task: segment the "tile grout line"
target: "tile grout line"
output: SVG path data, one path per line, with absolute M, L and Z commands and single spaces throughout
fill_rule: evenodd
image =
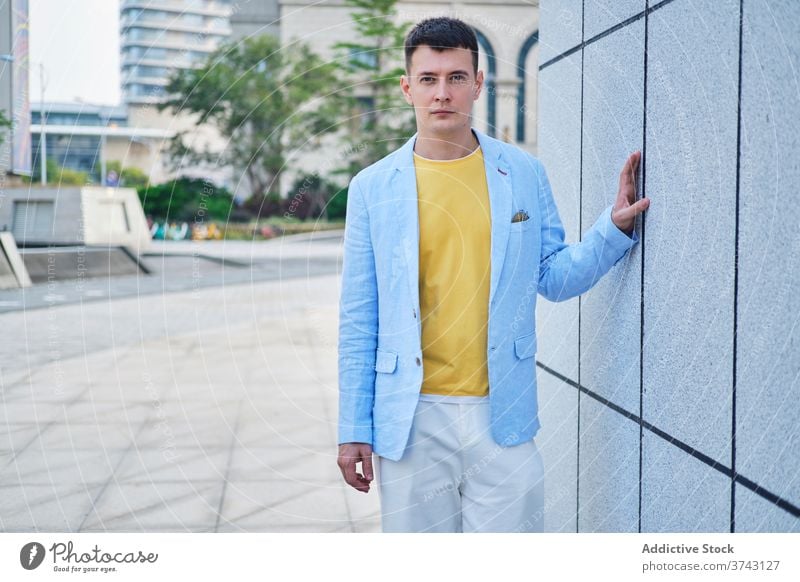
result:
M 732 469 L 702 452 L 643 419 L 635 414 L 612 402 L 606 398 L 583 386 L 538 361 L 535 364 L 544 371 L 549 373 L 566 384 L 575 388 L 611 409 L 634 422 L 639 423 L 646 429 L 670 444 L 675 446 L 699 461 L 718 471 L 725 476 L 734 478 L 736 483 L 738 483 L 796 517 L 800 517 L 800 507 L 759 485 L 739 473 L 734 474 Z
M 642 212 L 641 219 L 641 248 L 640 279 L 640 321 L 639 386 L 639 417 L 644 419 L 644 363 L 643 359 L 645 340 L 645 262 L 646 238 L 645 234 L 646 216 Z M 649 12 L 646 12 L 644 23 L 643 88 L 642 146 L 642 151 L 640 161 L 640 166 L 642 182 L 642 196 L 646 190 L 646 159 L 647 137 L 647 103 L 648 71 L 647 64 L 648 60 L 649 24 Z M 643 427 L 640 422 L 639 429 L 639 455 L 638 498 L 638 532 L 642 533 L 642 503 L 643 481 Z M 647 0 L 645 8 L 649 8 L 649 0 Z
M 582 203 L 583 181 L 583 144 L 584 122 L 584 82 L 585 70 L 584 65 L 585 51 L 581 49 L 581 77 L 580 110 L 579 153 L 579 195 L 578 218 L 578 241 L 582 240 Z M 580 532 L 580 524 L 579 520 L 580 512 L 580 468 L 581 400 L 580 390 L 577 394 L 577 413 L 576 472 L 576 510 L 575 529 L 576 533 Z M 578 344 L 577 348 L 578 384 L 581 379 L 581 324 L 582 298 L 578 295 Z M 585 0 L 582 0 L 582 10 L 581 39 L 583 44 L 585 32 Z
M 743 0 L 739 0 L 739 38 L 738 71 L 737 106 L 736 170 L 734 263 L 733 308 L 732 369 L 732 391 L 731 428 L 731 465 L 732 469 L 730 503 L 730 533 L 735 533 L 735 496 L 737 475 L 736 460 L 737 386 L 738 363 L 737 359 L 738 341 L 738 290 L 739 266 L 740 216 L 741 154 L 742 110 L 743 31 Z
M 603 31 L 588 40 L 583 40 L 583 34 L 581 43 L 553 57 L 538 67 L 540 72 L 545 69 L 564 59 L 609 35 L 639 20 L 649 14 L 673 2 L 675 0 L 663 0 L 656 4 Z

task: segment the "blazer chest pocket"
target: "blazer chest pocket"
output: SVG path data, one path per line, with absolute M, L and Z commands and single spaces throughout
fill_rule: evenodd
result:
M 375 371 L 381 373 L 393 373 L 396 368 L 398 355 L 394 352 L 378 349 L 376 355 Z
M 512 217 L 512 221 L 510 225 L 510 233 L 521 232 L 529 229 L 533 223 L 533 219 L 528 213 L 524 211 L 520 211 Z

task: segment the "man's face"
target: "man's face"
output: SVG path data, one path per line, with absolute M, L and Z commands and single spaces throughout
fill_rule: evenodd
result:
M 477 76 L 473 73 L 472 54 L 469 49 L 460 48 L 437 51 L 424 45 L 417 48 L 412 54 L 409 73 L 401 77 L 401 86 L 406 101 L 414 106 L 418 133 L 424 135 L 445 137 L 456 135 L 463 131 L 469 131 L 471 123 L 470 119 L 472 104 L 479 97 L 483 82 L 483 71 L 478 71 Z

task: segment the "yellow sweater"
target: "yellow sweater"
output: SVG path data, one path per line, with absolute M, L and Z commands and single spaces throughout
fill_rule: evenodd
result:
M 488 394 L 487 335 L 490 274 L 491 224 L 489 197 L 482 152 L 479 146 L 473 153 L 459 159 L 442 161 L 426 159 L 414 153 L 420 229 L 419 260 L 419 289 L 422 328 L 423 376 L 421 393 L 460 396 L 484 396 Z

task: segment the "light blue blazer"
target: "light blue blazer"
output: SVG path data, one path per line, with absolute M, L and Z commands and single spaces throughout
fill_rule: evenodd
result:
M 404 146 L 358 173 L 349 183 L 340 299 L 338 360 L 339 404 L 338 443 L 359 442 L 372 444 L 374 453 L 391 460 L 400 460 L 407 443 L 423 380 L 419 288 L 419 221 L 413 150 L 416 134 Z M 635 232 L 630 238 L 613 224 L 609 205 L 579 243 L 568 245 L 542 162 L 524 151 L 474 130 L 483 152 L 490 201 L 491 223 L 491 264 L 487 353 L 492 437 L 501 446 L 512 446 L 532 439 L 540 427 L 537 411 L 535 306 L 538 293 L 552 301 L 563 301 L 589 290 L 639 239 Z M 520 210 L 528 214 L 528 220 L 512 223 L 512 216 Z

